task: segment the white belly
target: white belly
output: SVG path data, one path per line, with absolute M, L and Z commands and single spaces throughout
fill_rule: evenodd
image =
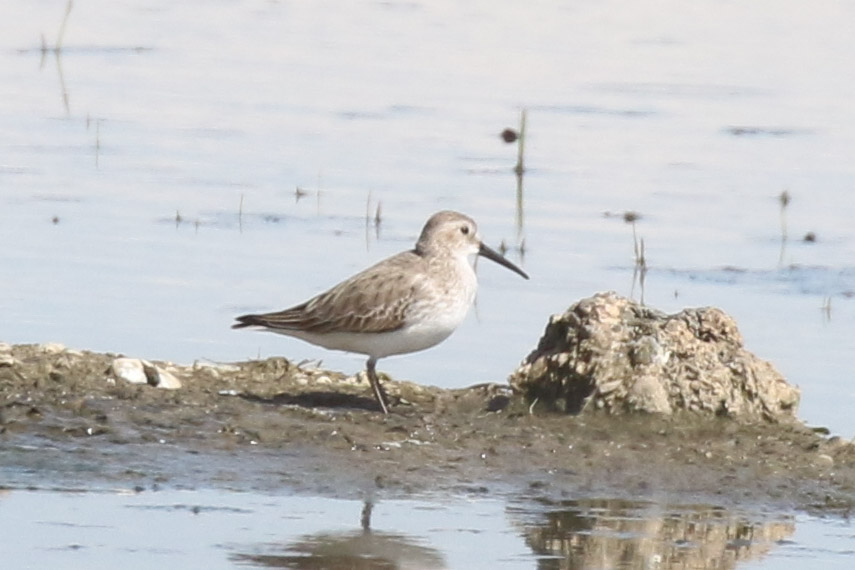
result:
M 446 339 L 455 328 L 426 326 L 403 327 L 396 331 L 377 333 L 367 333 L 335 332 L 323 334 L 316 334 L 299 331 L 274 331 L 284 335 L 291 336 L 328 349 L 339 350 L 367 355 L 379 359 L 387 356 L 419 351 L 432 347 Z

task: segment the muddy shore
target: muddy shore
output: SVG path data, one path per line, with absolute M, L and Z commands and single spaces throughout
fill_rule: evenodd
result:
M 394 405 L 389 417 L 378 412 L 366 382 L 357 377 L 296 365 L 282 358 L 231 364 L 157 365 L 181 380 L 181 389 L 168 390 L 113 378 L 109 372 L 116 355 L 73 350 L 56 345 L 0 345 L 0 461 L 5 487 L 222 487 L 273 492 L 283 490 L 341 496 L 471 493 L 482 495 L 513 494 L 553 499 L 614 496 L 726 505 L 758 505 L 848 514 L 855 492 L 855 445 L 796 421 L 781 423 L 741 422 L 679 414 L 667 419 L 654 415 L 612 416 L 594 412 L 574 416 L 534 411 L 504 385 L 481 385 L 455 391 L 383 378 Z

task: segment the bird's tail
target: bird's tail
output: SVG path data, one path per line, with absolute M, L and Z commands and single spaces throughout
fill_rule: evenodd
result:
M 248 327 L 253 326 L 265 326 L 264 320 L 262 319 L 260 315 L 249 314 L 236 317 L 237 322 L 232 325 L 231 329 L 239 329 Z

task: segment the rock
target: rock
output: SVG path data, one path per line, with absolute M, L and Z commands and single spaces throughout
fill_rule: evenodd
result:
M 511 386 L 531 402 L 537 401 L 573 414 L 592 409 L 616 413 L 641 411 L 669 415 L 682 410 L 708 415 L 754 418 L 776 421 L 795 417 L 800 395 L 798 388 L 792 386 L 768 363 L 744 349 L 742 337 L 733 319 L 717 308 L 686 309 L 674 315 L 667 315 L 610 292 L 579 301 L 562 314 L 552 316 L 538 345 L 509 379 Z
M 171 373 L 158 367 L 147 361 L 139 359 L 121 357 L 113 360 L 110 370 L 114 377 L 135 384 L 149 384 L 158 388 L 171 389 L 177 389 L 181 387 L 181 382 Z
M 58 354 L 66 351 L 66 348 L 64 344 L 53 342 L 49 342 L 38 345 L 39 350 L 47 354 Z
M 830 455 L 824 454 L 818 454 L 814 461 L 815 465 L 823 469 L 829 469 L 833 468 L 834 464 L 834 459 Z

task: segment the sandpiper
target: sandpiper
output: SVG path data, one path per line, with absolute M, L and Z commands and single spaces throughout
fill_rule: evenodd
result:
M 441 211 L 431 216 L 424 227 L 414 249 L 389 257 L 305 302 L 283 311 L 239 316 L 232 329 L 255 326 L 269 331 L 294 337 L 322 347 L 367 355 L 367 374 L 377 401 L 384 414 L 388 414 L 387 398 L 376 374 L 376 364 L 379 358 L 427 349 L 446 339 L 465 318 L 477 290 L 477 278 L 469 259 L 474 253 L 488 258 L 528 279 L 527 274 L 500 254 L 482 243 L 474 220 L 463 214 L 451 211 Z

